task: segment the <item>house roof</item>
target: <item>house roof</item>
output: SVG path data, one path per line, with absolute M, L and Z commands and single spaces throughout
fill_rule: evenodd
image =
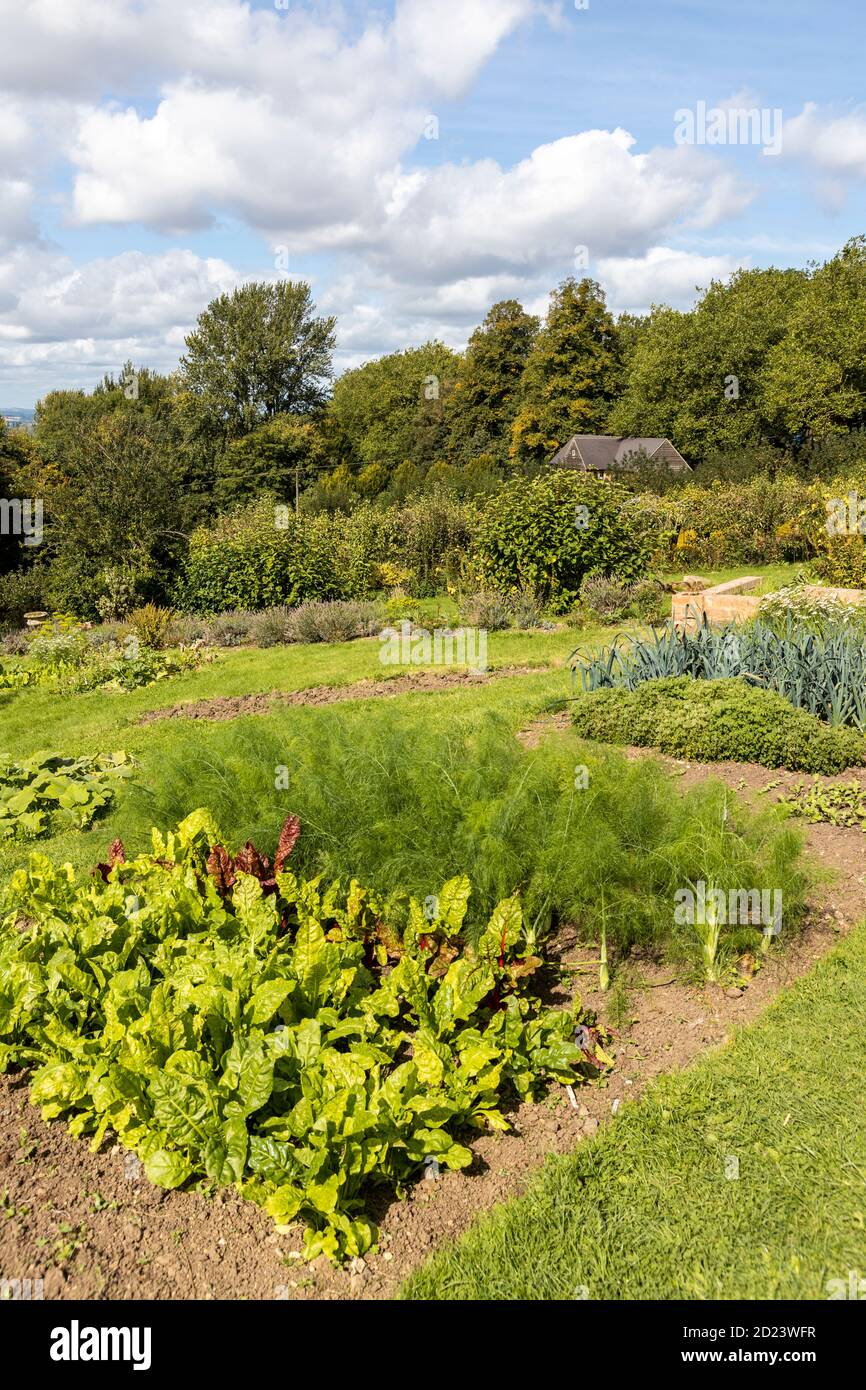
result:
M 675 448 L 669 441 L 662 437 L 583 435 L 575 434 L 554 456 L 550 464 L 566 467 L 581 468 L 585 471 L 609 471 L 614 465 L 621 464 L 632 454 L 643 451 L 650 458 L 666 443 Z

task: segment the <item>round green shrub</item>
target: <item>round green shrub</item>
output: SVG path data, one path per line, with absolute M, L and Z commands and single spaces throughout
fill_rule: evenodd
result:
M 529 480 L 517 478 L 491 500 L 482 516 L 475 544 L 475 561 L 480 587 L 506 592 L 530 588 L 555 611 L 564 611 L 576 602 L 584 575 L 611 575 L 626 581 L 636 580 L 646 573 L 651 547 L 645 531 L 635 523 L 627 492 L 617 484 L 594 479 L 578 472 L 551 470 Z
M 795 771 L 830 774 L 866 763 L 866 740 L 850 728 L 827 725 L 805 710 L 794 708 L 781 694 L 736 679 L 706 680 L 683 676 L 646 681 L 634 690 L 604 689 L 582 695 L 574 702 L 572 718 L 577 730 L 585 737 L 607 743 L 652 747 L 672 756 L 702 762 L 722 761 L 753 762 L 769 768 L 780 767 Z

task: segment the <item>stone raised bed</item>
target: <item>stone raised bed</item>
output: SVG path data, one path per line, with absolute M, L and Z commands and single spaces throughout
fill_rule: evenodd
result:
M 702 589 L 697 578 L 683 581 L 688 587 L 672 596 L 672 618 L 677 627 L 695 627 L 706 617 L 708 622 L 720 624 L 745 621 L 757 614 L 762 597 L 748 592 L 756 588 L 762 582 L 759 576 L 746 576 Z M 820 586 L 807 586 L 811 592 L 851 604 L 866 602 L 866 591 L 857 589 L 835 588 Z

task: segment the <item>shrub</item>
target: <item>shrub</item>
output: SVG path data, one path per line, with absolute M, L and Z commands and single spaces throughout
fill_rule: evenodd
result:
M 508 593 L 529 586 L 555 611 L 564 611 L 576 601 L 584 577 L 591 574 L 612 575 L 624 580 L 636 580 L 645 572 L 651 547 L 635 521 L 627 493 L 617 484 L 603 482 L 568 470 L 550 470 L 528 481 L 517 478 L 487 504 L 475 543 L 475 563 L 482 587 Z
M 493 592 L 482 592 L 469 596 L 460 603 L 460 617 L 463 622 L 479 629 L 490 631 L 497 631 L 511 627 L 514 616 L 514 608 L 511 599 L 505 595 Z
M 291 633 L 291 609 L 282 606 L 263 610 L 249 615 L 248 639 L 251 645 L 261 648 L 268 648 L 293 641 Z
M 814 540 L 799 521 L 812 496 L 807 484 L 793 476 L 781 475 L 773 479 L 761 476 L 739 483 L 713 482 L 708 488 L 694 483 L 661 497 L 645 493 L 636 496 L 633 503 L 637 522 L 653 537 L 653 564 L 668 566 L 687 564 L 719 567 L 733 563 L 764 563 L 807 558 L 814 553 Z
M 659 584 L 650 580 L 631 584 L 602 576 L 588 576 L 582 583 L 580 594 L 581 602 L 592 617 L 607 622 L 623 620 L 627 618 L 637 618 L 645 622 L 659 621 L 663 613 L 663 592 Z
M 619 579 L 597 575 L 590 575 L 583 580 L 580 591 L 580 599 L 593 615 L 604 620 L 616 619 L 624 616 L 627 610 L 631 586 Z
M 126 618 L 136 606 L 141 604 L 142 597 L 152 582 L 152 575 L 149 569 L 131 564 L 106 567 L 98 576 L 97 587 L 102 592 L 95 602 L 101 620 L 110 621 Z
M 866 741 L 852 730 L 828 727 L 813 715 L 792 707 L 783 696 L 736 679 L 698 680 L 685 676 L 647 681 L 633 690 L 603 689 L 580 696 L 573 705 L 573 723 L 582 736 L 609 743 L 653 747 L 672 756 L 699 761 L 755 762 L 767 767 L 828 774 L 866 763 Z
M 334 530 L 335 560 L 341 591 L 350 599 L 364 599 L 382 587 L 390 587 L 388 579 L 382 575 L 382 567 L 390 565 L 396 569 L 391 559 L 398 551 L 399 534 L 395 510 L 375 509 L 368 501 L 360 505 L 346 518 L 341 517 Z M 401 578 L 392 579 L 390 583 L 397 583 L 410 577 L 409 571 L 404 569 Z
M 168 636 L 173 614 L 170 609 L 150 603 L 135 609 L 129 614 L 128 623 L 141 643 L 146 646 L 158 650 L 168 645 Z
M 378 630 L 380 624 L 379 611 L 376 605 L 367 603 L 342 601 L 312 602 L 300 606 L 287 614 L 287 640 L 300 643 L 341 642 L 371 635 Z
M 395 558 L 409 571 L 411 578 L 406 582 L 410 593 L 415 598 L 432 596 L 459 581 L 478 523 L 478 512 L 475 504 L 459 501 L 447 493 L 435 492 L 407 503 L 393 513 L 393 523 L 396 545 Z
M 28 634 L 27 629 L 18 629 L 5 632 L 0 640 L 0 647 L 5 655 L 14 656 L 21 656 L 26 654 L 29 649 Z
M 242 645 L 249 640 L 253 623 L 253 614 L 249 612 L 235 611 L 215 615 L 204 624 L 204 640 L 209 644 L 224 648 L 232 648 Z
M 25 612 L 40 611 L 46 608 L 46 572 L 40 568 L 33 568 L 0 575 L 0 618 L 4 625 L 23 626 Z
M 535 591 L 530 588 L 523 588 L 513 596 L 512 605 L 515 626 L 522 630 L 528 630 L 540 627 L 545 622 L 543 605 Z
M 178 606 L 184 610 L 204 615 L 236 610 L 255 610 L 298 603 L 309 598 L 340 597 L 340 583 L 336 573 L 333 524 L 327 516 L 298 516 L 284 508 L 278 512 L 273 501 L 265 498 L 234 511 L 193 533 L 184 576 L 178 590 Z

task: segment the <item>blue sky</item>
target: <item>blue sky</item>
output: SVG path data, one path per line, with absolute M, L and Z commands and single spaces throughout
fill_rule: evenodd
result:
M 801 265 L 825 258 L 866 227 L 866 94 L 863 89 L 864 7 L 853 0 L 767 0 L 759 6 L 742 0 L 589 0 L 588 8 L 542 0 L 398 0 L 380 5 L 179 0 L 0 0 L 0 404 L 26 406 L 56 386 L 89 386 L 127 358 L 169 371 L 196 316 L 212 296 L 246 280 L 287 274 L 311 279 L 319 306 L 338 317 L 338 368 L 436 336 L 458 348 L 495 299 L 515 296 L 540 313 L 552 286 L 587 263 L 616 310 L 644 311 L 655 301 L 687 307 L 699 286 L 742 265 Z M 768 156 L 757 143 L 678 143 L 675 112 L 708 108 L 779 112 L 781 153 Z

